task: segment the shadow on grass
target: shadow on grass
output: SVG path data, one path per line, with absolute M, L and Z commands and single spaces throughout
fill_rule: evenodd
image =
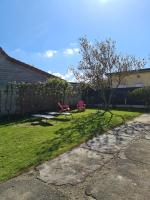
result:
M 52 125 L 53 122 L 67 122 L 71 120 L 71 119 L 67 117 L 68 118 L 56 118 L 58 117 L 51 119 L 53 120 L 48 120 L 48 122 L 44 122 L 44 120 L 39 120 L 41 119 L 34 118 L 30 116 L 27 116 L 23 117 L 18 117 L 9 119 L 5 118 L 4 119 L 0 119 L 0 125 L 5 126 L 15 125 L 27 123 L 31 123 L 31 125 L 36 126 L 36 125 L 45 126 Z
M 83 110 L 84 111 L 79 110 L 75 109 L 77 110 L 72 110 L 71 113 L 73 114 L 77 113 L 81 113 L 85 111 Z
M 52 123 L 40 120 L 41 121 L 35 121 L 31 122 L 31 125 L 34 126 L 42 126 L 46 127 L 49 126 L 53 126 L 53 124 Z
M 29 116 L 24 116 L 26 117 L 17 117 L 9 119 L 6 118 L 0 119 L 0 125 L 7 126 L 13 125 L 16 124 L 16 125 L 19 124 L 27 123 L 31 122 L 31 123 L 36 121 L 38 120 L 34 118 Z
M 52 119 L 53 121 L 62 122 L 67 122 L 71 120 L 71 118 L 58 118 L 56 117 Z
M 97 135 L 102 134 L 109 126 L 108 124 L 110 120 L 110 117 L 102 115 L 102 113 L 100 112 L 96 112 L 98 113 L 91 114 L 85 117 L 84 117 L 77 119 L 73 119 L 71 124 L 72 125 L 66 128 L 62 128 L 55 132 L 56 137 L 54 139 L 43 142 L 40 149 L 37 153 L 37 154 L 39 157 L 39 159 L 48 155 L 51 156 L 60 149 L 62 149 L 68 146 L 73 146 L 71 147 L 78 145 L 84 141 L 86 140 L 86 141 Z

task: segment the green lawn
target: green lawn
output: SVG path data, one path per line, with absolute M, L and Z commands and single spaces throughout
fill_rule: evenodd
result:
M 47 126 L 44 124 L 33 126 L 30 122 L 34 119 L 28 118 L 12 121 L 4 121 L 0 123 L 0 181 L 6 180 L 18 174 L 30 166 L 36 165 L 44 160 L 49 159 L 58 155 L 78 145 L 91 137 L 97 133 L 102 133 L 104 130 L 109 129 L 117 125 L 122 123 L 122 118 L 117 115 L 120 115 L 127 119 L 130 119 L 139 115 L 140 113 L 136 112 L 118 111 L 113 111 L 114 115 L 110 124 L 107 123 L 110 114 L 106 113 L 105 116 L 95 115 L 96 110 L 92 109 L 88 109 L 84 112 L 78 113 L 73 113 L 73 119 L 66 120 L 65 117 L 58 117 L 55 119 L 50 121 L 55 126 Z

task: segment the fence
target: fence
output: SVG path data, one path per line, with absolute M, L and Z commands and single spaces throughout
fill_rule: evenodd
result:
M 31 84 L 27 85 L 26 85 L 20 89 L 18 88 L 13 84 L 9 84 L 7 85 L 0 85 L 0 117 L 6 115 L 22 115 L 30 113 L 36 113 L 48 111 L 53 111 L 58 109 L 57 105 L 58 101 L 62 101 L 68 104 L 72 107 L 75 107 L 78 100 L 82 98 L 84 99 L 87 105 L 91 105 L 92 107 L 95 105 L 101 104 L 103 103 L 99 92 L 89 89 L 81 94 L 75 87 L 73 88 L 72 92 L 67 92 L 66 91 L 65 96 L 61 90 L 61 94 L 57 92 L 59 90 L 56 88 L 52 88 L 48 85 L 42 89 L 43 85 L 41 84 L 37 84 L 31 86 Z M 129 93 L 135 89 L 136 88 L 118 88 L 115 92 L 113 96 L 111 104 L 116 107 L 120 106 L 123 107 L 132 107 L 136 105 L 145 107 L 144 103 L 142 99 L 131 98 L 129 94 Z
M 13 114 L 17 114 L 19 109 L 18 109 L 17 105 L 16 101 L 17 103 L 17 92 L 15 88 L 14 89 L 12 85 L 8 85 L 4 86 L 5 85 L 0 85 L 0 116 L 4 115 Z
M 60 95 L 51 88 L 48 87 L 40 89 L 38 89 L 42 86 L 38 87 L 35 85 L 35 87 L 30 87 L 30 85 L 27 86 L 20 89 L 15 86 L 16 85 L 11 84 L 7 85 L 1 85 L 0 88 L 0 117 L 6 115 L 22 115 L 30 113 L 38 113 L 47 111 L 51 111 L 58 110 L 57 104 L 59 100 L 69 104 L 72 107 L 74 107 L 79 99 L 81 98 L 81 94 L 77 91 L 74 88 L 74 92 L 69 93 L 69 92 L 64 95 L 63 93 Z
M 120 105 L 130 105 L 132 108 L 132 105 L 135 105 L 144 106 L 145 104 L 144 100 L 139 98 L 134 98 L 129 95 L 133 90 L 138 89 L 136 88 L 117 88 L 119 89 L 115 89 L 115 91 L 112 97 L 111 104 L 115 106 Z M 86 90 L 88 91 L 84 91 L 84 100 L 85 100 L 87 104 L 93 106 L 91 105 L 103 104 L 103 101 L 101 97 L 101 93 L 100 91 L 98 92 L 91 89 Z

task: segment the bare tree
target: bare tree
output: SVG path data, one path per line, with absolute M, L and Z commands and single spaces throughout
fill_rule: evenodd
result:
M 116 48 L 116 42 L 110 39 L 101 42 L 97 41 L 94 42 L 96 43 L 90 43 L 86 37 L 82 37 L 81 39 L 80 37 L 80 53 L 82 57 L 81 62 L 80 60 L 79 64 L 76 69 L 73 70 L 76 78 L 79 82 L 83 82 L 88 84 L 92 88 L 95 90 L 100 91 L 104 106 L 103 110 L 111 112 L 110 111 L 110 106 L 113 94 L 115 93 L 115 89 L 125 82 L 125 78 L 129 75 L 132 70 L 138 70 L 144 67 L 146 63 L 144 59 L 138 59 L 133 56 L 123 55 L 119 54 Z

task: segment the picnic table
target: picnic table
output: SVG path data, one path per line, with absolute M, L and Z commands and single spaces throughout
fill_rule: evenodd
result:
M 46 123 L 48 123 L 47 120 L 52 119 L 56 116 L 49 115 L 45 114 L 47 115 L 43 114 L 35 114 L 31 116 L 33 116 L 33 117 L 41 119 L 39 120 L 45 119 L 46 121 Z M 51 123 L 48 124 L 53 125 Z
M 46 114 L 33 114 L 32 116 L 41 120 L 44 119 L 46 120 L 45 122 L 48 123 L 47 121 L 47 120 L 52 119 L 56 117 L 57 116 L 62 115 L 66 116 L 64 117 L 71 116 L 73 119 L 72 114 L 73 113 L 67 112 L 49 112 Z M 50 123 L 49 123 L 51 125 L 54 125 Z
M 70 116 L 73 118 L 72 115 L 72 113 L 68 112 L 49 112 L 46 114 L 54 116 L 64 115 L 65 117 Z

